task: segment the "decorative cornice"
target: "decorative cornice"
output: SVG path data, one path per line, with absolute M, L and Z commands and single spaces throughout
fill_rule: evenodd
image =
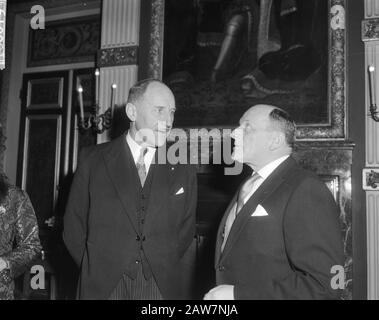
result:
M 46 9 L 61 7 L 65 7 L 73 5 L 76 5 L 84 7 L 88 7 L 89 4 L 93 5 L 91 4 L 101 3 L 101 0 L 88 0 L 81 2 L 83 3 L 78 3 L 78 0 L 37 0 L 33 1 L 28 1 L 17 3 L 13 3 L 9 0 L 9 6 L 13 13 L 30 12 L 30 9 L 35 5 L 42 5 L 46 11 Z
M 98 67 L 124 66 L 127 65 L 138 65 L 138 46 L 125 46 L 123 47 L 112 48 L 104 49 L 100 49 L 98 52 L 98 60 L 97 58 Z
M 379 18 L 375 18 L 377 19 L 367 19 L 362 21 L 362 41 L 378 41 L 379 39 Z

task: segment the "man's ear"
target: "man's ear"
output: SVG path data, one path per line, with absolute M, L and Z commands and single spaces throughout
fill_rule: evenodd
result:
M 136 121 L 137 115 L 137 113 L 135 105 L 132 103 L 127 103 L 125 109 L 126 114 L 129 119 L 133 122 Z
M 272 138 L 271 143 L 269 147 L 271 151 L 277 150 L 278 149 L 282 147 L 285 142 L 285 136 L 283 132 L 278 131 L 274 131 L 272 134 Z

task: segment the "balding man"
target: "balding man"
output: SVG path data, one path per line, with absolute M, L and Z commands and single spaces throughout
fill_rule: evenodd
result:
M 236 140 L 233 155 L 234 160 L 247 164 L 254 170 L 253 174 L 243 183 L 231 202 L 221 222 L 217 238 L 215 265 L 216 269 L 216 286 L 205 295 L 205 299 L 330 299 L 338 298 L 340 293 L 333 285 L 333 266 L 343 266 L 344 258 L 338 209 L 332 195 L 323 182 L 314 174 L 299 167 L 291 156 L 295 133 L 295 124 L 286 112 L 276 107 L 264 105 L 258 105 L 249 109 L 240 120 L 240 125 L 233 135 Z
M 182 260 L 194 237 L 195 231 L 195 214 L 197 193 L 196 170 L 188 165 L 172 165 L 160 162 L 166 153 L 165 143 L 173 124 L 175 109 L 175 99 L 170 89 L 158 80 L 145 80 L 130 88 L 126 109 L 126 113 L 131 122 L 129 132 L 111 142 L 83 150 L 71 189 L 64 219 L 64 242 L 80 269 L 79 299 L 114 299 L 118 300 L 157 299 L 184 299 Z

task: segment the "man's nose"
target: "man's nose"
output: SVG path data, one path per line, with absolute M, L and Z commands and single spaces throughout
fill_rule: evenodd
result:
M 231 136 L 232 139 L 236 139 L 236 130 L 240 127 L 235 128 L 233 131 L 232 131 L 230 136 Z
M 174 115 L 170 113 L 169 112 L 166 116 L 166 126 L 169 131 L 172 127 L 174 119 Z
M 159 130 L 163 130 L 166 131 L 171 130 L 172 126 L 172 122 L 164 121 L 158 121 L 158 126 Z
M 235 128 L 232 132 L 230 136 L 231 136 L 231 138 L 235 140 L 240 139 L 243 137 L 243 131 L 241 127 L 236 127 L 238 128 Z

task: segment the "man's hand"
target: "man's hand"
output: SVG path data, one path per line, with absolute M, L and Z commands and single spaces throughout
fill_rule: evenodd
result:
M 234 286 L 230 285 L 221 285 L 212 289 L 204 296 L 204 300 L 234 300 Z

